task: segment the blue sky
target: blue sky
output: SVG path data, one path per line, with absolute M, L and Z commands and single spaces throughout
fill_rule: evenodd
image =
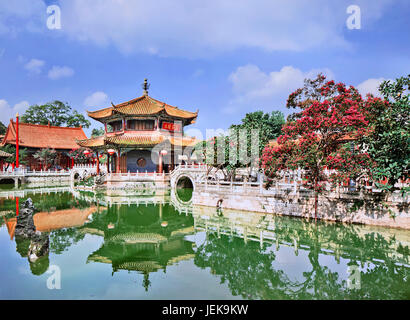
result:
M 0 0 L 0 119 L 5 124 L 17 111 L 21 113 L 30 105 L 59 99 L 66 102 L 79 111 L 94 110 L 134 98 L 142 94 L 141 84 L 146 77 L 151 84 L 149 93 L 152 97 L 191 111 L 199 110 L 198 122 L 193 127 L 203 132 L 207 129 L 227 128 L 230 124 L 239 122 L 246 112 L 261 110 L 265 111 L 280 110 L 287 114 L 285 103 L 287 96 L 295 89 L 301 86 L 305 77 L 313 77 L 320 71 L 337 81 L 356 86 L 364 93 L 374 92 L 382 79 L 392 79 L 410 73 L 410 2 L 405 0 L 348 1 L 342 0 L 254 1 L 226 0 L 222 1 L 158 0 L 153 2 L 132 0 L 69 0 L 54 1 L 32 0 Z M 61 10 L 61 29 L 51 30 L 47 28 L 47 9 L 48 5 L 58 5 Z M 350 14 L 345 11 L 352 3 L 360 7 L 361 29 L 348 29 L 346 22 Z M 87 134 L 100 124 L 91 119 L 92 125 Z

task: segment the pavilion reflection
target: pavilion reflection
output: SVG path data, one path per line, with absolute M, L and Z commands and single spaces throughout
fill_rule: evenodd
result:
M 122 270 L 135 271 L 144 275 L 143 285 L 147 291 L 150 284 L 149 274 L 162 269 L 165 273 L 167 267 L 180 261 L 193 259 L 195 255 L 194 248 L 195 244 L 184 239 L 185 236 L 194 233 L 192 216 L 180 215 L 171 205 L 160 203 L 156 205 L 117 204 L 109 206 L 103 214 L 93 216 L 93 220 L 80 230 L 86 233 L 102 236 L 105 240 L 102 246 L 88 257 L 87 262 L 96 262 L 112 264 L 112 274 Z

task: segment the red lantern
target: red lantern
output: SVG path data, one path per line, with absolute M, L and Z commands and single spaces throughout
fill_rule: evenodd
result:
M 88 156 L 89 154 L 90 156 L 90 151 L 86 150 L 84 151 L 84 155 Z
M 113 149 L 108 149 L 107 151 L 109 155 L 113 155 L 115 152 L 115 150 Z

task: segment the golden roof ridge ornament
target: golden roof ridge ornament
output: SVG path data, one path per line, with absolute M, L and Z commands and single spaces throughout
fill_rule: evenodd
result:
M 144 96 L 148 96 L 148 90 L 150 86 L 150 83 L 149 85 L 148 81 L 147 78 L 144 79 L 144 83 L 142 85 L 143 90 L 143 94 Z

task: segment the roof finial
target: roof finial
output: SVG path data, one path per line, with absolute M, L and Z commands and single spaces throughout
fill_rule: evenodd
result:
M 143 95 L 146 96 L 148 95 L 148 90 L 150 86 L 150 83 L 149 85 L 148 81 L 146 77 L 144 80 L 144 83 L 142 85 L 143 91 Z

